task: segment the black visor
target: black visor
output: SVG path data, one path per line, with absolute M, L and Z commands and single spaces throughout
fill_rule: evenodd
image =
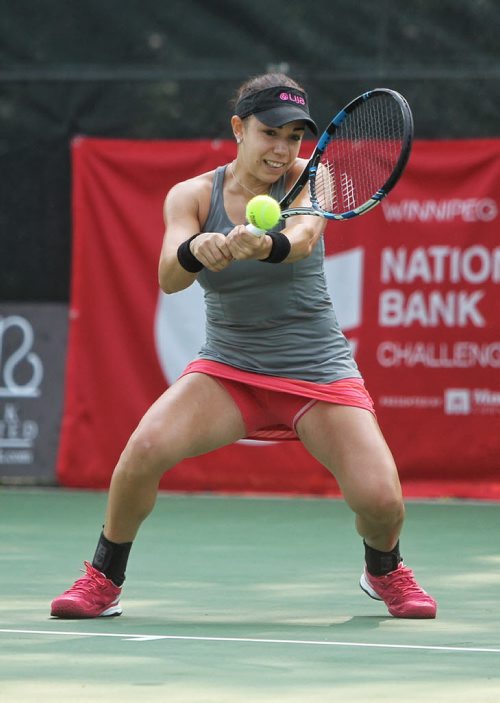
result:
M 243 119 L 254 114 L 260 122 L 271 127 L 280 127 L 287 123 L 297 120 L 303 120 L 312 132 L 316 135 L 319 130 L 310 116 L 308 107 L 307 94 L 300 90 L 286 86 L 277 86 L 256 92 L 242 98 L 236 103 L 235 114 Z

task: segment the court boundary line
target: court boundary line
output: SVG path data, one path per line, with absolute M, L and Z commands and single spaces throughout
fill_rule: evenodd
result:
M 227 637 L 215 636 L 200 636 L 133 634 L 50 630 L 14 629 L 0 628 L 0 633 L 7 634 L 23 634 L 76 637 L 106 637 L 117 638 L 127 641 L 141 642 L 157 640 L 235 643 L 300 645 L 305 646 L 327 646 L 409 650 L 432 651 L 459 653 L 491 653 L 500 654 L 500 647 L 462 647 L 442 645 L 422 645 L 379 643 L 332 641 L 328 640 L 303 640 L 260 638 Z
M 339 495 L 322 495 L 303 493 L 265 493 L 214 491 L 209 493 L 203 491 L 195 492 L 184 490 L 175 491 L 173 490 L 161 489 L 158 494 L 158 499 L 165 498 L 195 498 L 211 500 L 211 499 L 232 498 L 246 500 L 259 500 L 280 501 L 298 499 L 305 501 L 331 501 L 345 504 L 344 498 Z M 93 495 L 100 494 L 105 498 L 107 493 L 103 490 L 90 488 L 74 489 L 58 485 L 46 484 L 48 485 L 11 483 L 6 480 L 12 477 L 1 477 L 0 482 L 0 488 L 11 493 L 34 494 L 40 494 Z M 431 497 L 405 496 L 403 501 L 407 504 L 417 504 L 445 506 L 472 506 L 477 507 L 486 506 L 500 507 L 500 499 L 447 497 Z

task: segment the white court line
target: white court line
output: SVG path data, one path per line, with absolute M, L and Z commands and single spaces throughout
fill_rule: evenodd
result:
M 129 641 L 174 640 L 212 642 L 226 642 L 272 644 L 326 646 L 372 648 L 383 648 L 407 650 L 440 651 L 461 653 L 465 652 L 484 653 L 500 653 L 500 648 L 443 646 L 425 645 L 387 644 L 358 642 L 346 642 L 322 640 L 318 641 L 312 640 L 301 640 L 279 639 L 223 637 L 195 636 L 160 635 L 112 633 L 69 631 L 46 630 L 0 629 L 0 633 L 47 635 L 55 636 L 106 637 L 118 638 Z

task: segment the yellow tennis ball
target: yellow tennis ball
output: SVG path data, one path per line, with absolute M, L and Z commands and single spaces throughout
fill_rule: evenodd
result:
M 276 200 L 269 196 L 265 195 L 257 195 L 250 200 L 247 204 L 246 211 L 246 217 L 249 223 L 260 229 L 268 231 L 275 227 L 279 221 L 281 216 L 281 212 L 279 204 Z

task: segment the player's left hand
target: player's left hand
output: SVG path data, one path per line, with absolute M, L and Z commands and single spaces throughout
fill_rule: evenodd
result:
M 269 255 L 272 244 L 270 237 L 266 235 L 256 236 L 247 231 L 244 225 L 238 225 L 227 235 L 226 240 L 227 246 L 234 260 L 264 259 Z

